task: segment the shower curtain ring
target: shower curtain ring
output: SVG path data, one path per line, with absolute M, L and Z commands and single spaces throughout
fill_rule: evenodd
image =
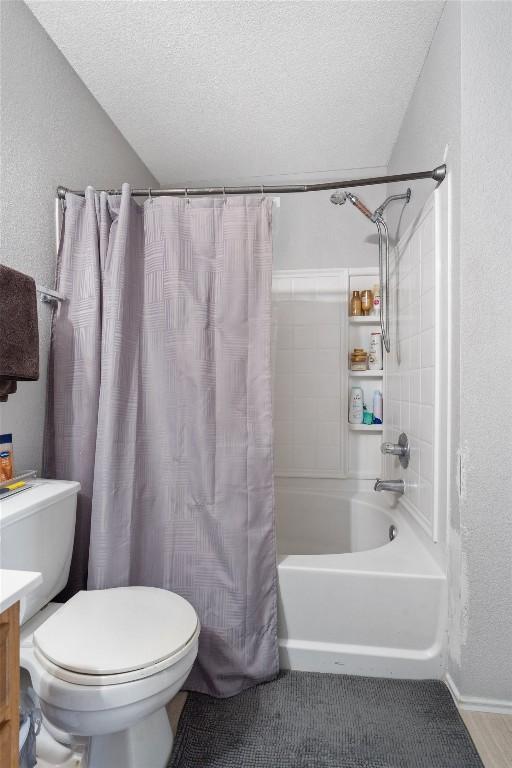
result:
M 149 202 L 153 202 L 153 200 L 151 192 L 151 188 L 148 188 L 148 200 Z
M 185 199 L 188 206 L 190 204 L 190 200 L 188 196 L 188 188 L 185 188 Z
M 225 206 L 227 199 L 225 190 L 225 186 L 222 187 L 223 193 L 223 202 Z
M 261 202 L 263 201 L 265 196 L 264 193 L 264 189 L 263 184 L 260 185 L 261 197 Z

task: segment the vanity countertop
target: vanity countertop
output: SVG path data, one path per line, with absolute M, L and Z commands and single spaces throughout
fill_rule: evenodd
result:
M 41 573 L 28 571 L 18 570 L 0 569 L 0 613 L 1 613 L 19 600 L 26 594 L 42 583 L 42 577 Z

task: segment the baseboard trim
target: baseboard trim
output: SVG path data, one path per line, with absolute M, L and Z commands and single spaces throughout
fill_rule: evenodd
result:
M 462 696 L 450 674 L 446 673 L 445 677 L 445 681 L 457 707 L 466 710 L 479 711 L 499 714 L 512 715 L 512 701 L 496 699 L 484 698 L 469 696 Z

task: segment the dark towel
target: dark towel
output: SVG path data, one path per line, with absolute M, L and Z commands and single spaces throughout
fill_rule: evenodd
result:
M 34 280 L 30 277 L 0 264 L 0 402 L 5 402 L 8 395 L 16 392 L 17 380 L 37 380 L 39 376 L 39 345 L 36 288 Z

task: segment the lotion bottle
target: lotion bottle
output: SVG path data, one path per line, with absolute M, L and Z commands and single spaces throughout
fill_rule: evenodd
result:
M 363 424 L 363 391 L 361 387 L 352 387 L 350 396 L 349 417 L 349 423 L 354 424 Z

